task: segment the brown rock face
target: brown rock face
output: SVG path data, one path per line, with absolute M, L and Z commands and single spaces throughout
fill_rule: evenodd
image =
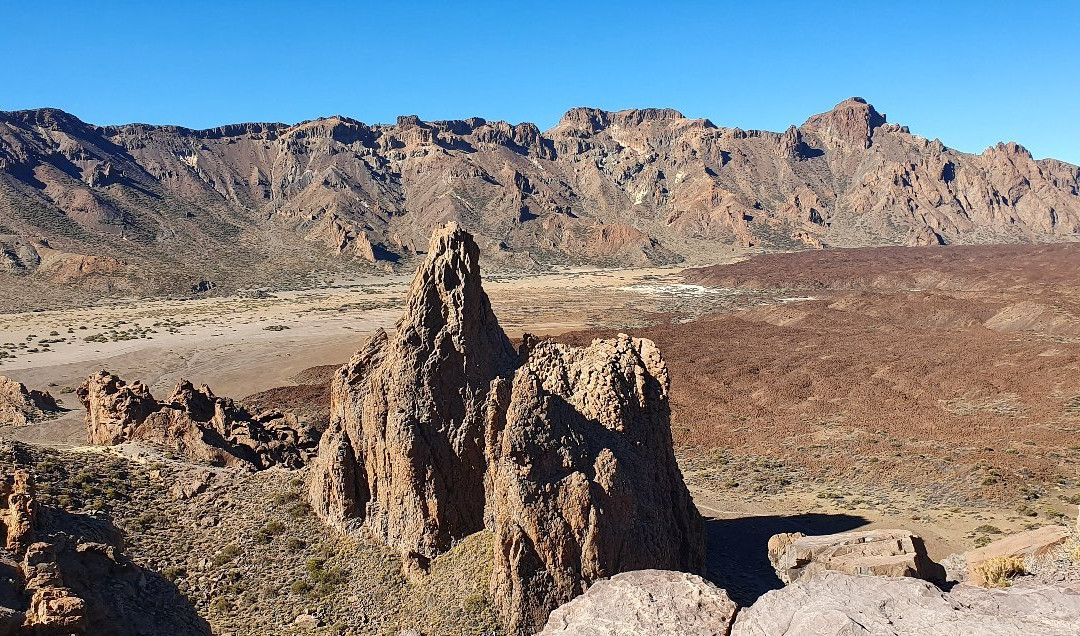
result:
M 46 418 L 60 410 L 55 400 L 49 393 L 35 390 L 29 390 L 22 384 L 4 376 L 0 376 L 0 425 L 22 426 Z
M 406 556 L 409 573 L 420 576 L 427 561 L 467 535 L 487 527 L 496 533 L 491 591 L 511 633 L 533 633 L 542 627 L 551 609 L 583 592 L 593 581 L 635 568 L 702 570 L 704 561 L 703 526 L 675 462 L 671 441 L 667 369 L 652 342 L 623 336 L 581 349 L 529 339 L 516 355 L 495 317 L 480 284 L 477 247 L 471 236 L 452 224 L 432 236 L 427 262 L 419 269 L 394 336 L 378 331 L 334 377 L 330 426 L 323 438 L 310 485 L 312 505 L 334 528 L 349 529 L 362 524 Z
M 204 461 L 215 465 L 262 469 L 274 466 L 297 468 L 305 464 L 313 454 L 318 441 L 316 431 L 297 423 L 293 416 L 274 411 L 252 414 L 243 406 L 228 398 L 216 397 L 206 385 L 196 389 L 189 381 L 179 381 L 171 396 L 163 403 L 156 400 L 145 385 L 137 381 L 129 385 L 116 376 L 103 370 L 91 376 L 78 388 L 77 393 L 86 410 L 87 438 L 91 445 L 111 445 L 133 441 L 160 445 L 178 452 L 196 461 Z
M 769 538 L 769 558 L 780 579 L 786 583 L 791 583 L 827 570 L 853 574 L 884 576 L 906 576 L 942 583 L 945 579 L 945 568 L 929 559 L 922 538 L 904 530 L 867 530 L 817 536 L 805 536 L 800 533 L 785 533 Z
M 484 528 L 484 406 L 492 379 L 513 369 L 516 357 L 513 348 L 498 324 L 479 281 L 478 248 L 469 235 L 453 225 L 432 235 L 427 262 L 417 271 L 394 336 L 378 331 L 334 377 L 331 400 L 331 425 L 324 436 L 311 487 L 313 507 L 338 529 L 362 521 L 388 544 L 406 553 L 429 559 L 449 548 L 454 540 Z
M 593 581 L 629 570 L 668 568 L 699 572 L 704 570 L 703 526 L 675 462 L 670 435 L 667 368 L 653 342 L 622 335 L 615 339 L 594 341 L 588 348 L 579 349 L 548 341 L 534 344 L 514 378 L 505 415 L 492 417 L 489 504 L 497 552 L 493 577 L 493 595 L 507 619 L 509 632 L 531 632 L 540 628 L 551 610 L 585 591 Z
M 728 597 L 726 592 L 698 576 L 681 572 L 653 570 L 642 570 L 623 573 L 596 583 L 585 593 L 552 612 L 540 636 L 619 636 L 633 634 L 656 636 L 727 636 L 738 608 Z

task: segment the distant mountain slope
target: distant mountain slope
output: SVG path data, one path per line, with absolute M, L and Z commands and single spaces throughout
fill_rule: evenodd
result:
M 401 116 L 395 125 L 369 125 L 339 116 L 296 124 L 243 124 L 198 131 L 169 126 L 93 126 L 57 109 L 0 112 L 0 270 L 93 286 L 102 291 L 181 291 L 203 279 L 239 286 L 370 263 L 388 264 L 414 257 L 433 228 L 453 218 L 476 235 L 490 262 L 514 268 L 540 268 L 555 264 L 627 265 L 702 260 L 731 245 L 787 249 L 802 246 L 1075 241 L 1080 230 L 1080 168 L 1053 159 L 1037 160 L 1016 143 L 1000 144 L 974 156 L 910 134 L 860 99 L 853 98 L 782 133 L 725 128 L 663 108 L 613 112 L 573 108 L 546 134 L 528 122 L 516 125 L 479 119 L 432 122 Z

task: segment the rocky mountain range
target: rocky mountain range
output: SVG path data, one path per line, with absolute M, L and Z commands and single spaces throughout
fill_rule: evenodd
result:
M 493 267 L 536 269 L 558 264 L 633 265 L 704 261 L 733 246 L 785 249 L 826 246 L 1071 241 L 1080 229 L 1080 167 L 1051 159 L 1038 159 L 1017 143 L 999 144 L 973 156 L 909 133 L 860 98 L 852 98 L 781 133 L 727 128 L 668 109 L 610 111 L 574 107 L 546 133 L 531 123 L 512 124 L 479 119 L 427 122 L 410 115 L 391 125 L 370 125 L 337 115 L 297 124 L 249 123 L 204 130 L 152 125 L 94 126 L 58 109 L 0 112 L 0 272 L 80 285 L 101 292 L 182 292 L 286 282 L 314 271 L 389 266 L 421 254 L 432 229 L 454 220 L 473 233 Z

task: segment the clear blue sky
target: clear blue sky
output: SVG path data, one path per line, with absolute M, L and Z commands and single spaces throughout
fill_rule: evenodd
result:
M 371 2 L 189 1 L 91 2 L 0 0 L 0 110 L 49 106 L 63 108 L 92 123 L 171 123 L 200 128 L 242 121 L 297 121 L 338 113 L 369 122 L 391 122 L 398 114 L 417 114 L 426 119 L 479 117 L 534 122 L 546 130 L 569 106 L 588 105 L 611 109 L 653 106 L 676 108 L 693 117 L 707 117 L 721 125 L 780 130 L 855 94 L 864 97 L 894 121 L 961 150 L 977 152 L 1000 140 L 1019 140 L 1036 154 L 1080 163 L 1080 2 L 755 2 L 643 2 Z

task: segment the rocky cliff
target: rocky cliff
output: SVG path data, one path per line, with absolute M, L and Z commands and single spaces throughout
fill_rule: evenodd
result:
M 583 592 L 593 581 L 628 570 L 658 568 L 700 571 L 704 568 L 704 529 L 672 453 L 667 370 L 654 344 L 624 335 L 579 349 L 528 338 L 516 353 L 500 328 L 481 286 L 476 242 L 454 223 L 432 235 L 426 260 L 417 273 L 394 335 L 378 331 L 334 377 L 330 427 L 323 436 L 309 487 L 314 509 L 340 531 L 362 526 L 403 554 L 409 575 L 422 578 L 431 560 L 470 534 L 487 528 L 495 534 L 491 595 L 511 634 L 536 633 L 554 608 Z
M 430 230 L 454 219 L 474 234 L 492 263 L 511 267 L 544 267 L 552 263 L 627 264 L 670 263 L 688 256 L 705 258 L 723 245 L 793 246 L 970 243 L 1069 240 L 1080 227 L 1080 173 L 1075 166 L 1051 159 L 1035 159 L 1018 143 L 999 144 L 977 155 L 959 152 L 893 124 L 863 99 L 852 98 L 781 133 L 726 128 L 667 109 L 613 111 L 573 108 L 550 130 L 479 119 L 428 122 L 406 116 L 389 125 L 370 125 L 339 116 L 295 124 L 242 124 L 207 130 L 141 125 L 98 127 L 52 109 L 0 113 L 0 268 L 18 276 L 32 273 L 107 290 L 153 286 L 184 291 L 207 276 L 235 286 L 351 262 L 390 265 L 421 253 Z M 179 275 L 161 280 L 151 275 L 168 271 Z

